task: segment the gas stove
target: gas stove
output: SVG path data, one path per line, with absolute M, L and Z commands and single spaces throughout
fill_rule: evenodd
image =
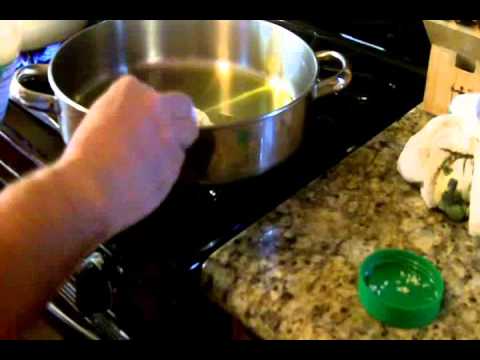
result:
M 398 24 L 391 25 L 385 36 L 367 37 L 368 23 L 346 24 L 343 31 L 339 24 L 321 27 L 313 22 L 279 20 L 279 24 L 290 29 L 306 40 L 314 50 L 336 50 L 345 55 L 352 64 L 353 78 L 351 85 L 342 92 L 324 97 L 312 103 L 307 116 L 304 140 L 299 150 L 285 162 L 261 176 L 222 186 L 187 185 L 177 184 L 165 202 L 151 215 L 109 241 L 84 260 L 75 274 L 68 280 L 48 306 L 49 313 L 80 335 L 92 339 L 123 339 L 173 337 L 213 338 L 229 336 L 228 322 L 221 312 L 204 297 L 199 281 L 203 262 L 217 249 L 315 179 L 325 174 L 328 169 L 384 129 L 422 101 L 429 45 L 425 30 L 416 24 L 416 45 L 411 44 L 411 26 L 408 41 L 398 31 Z M 41 121 L 42 114 L 26 109 L 12 100 L 7 116 L 0 128 L 0 181 L 3 186 L 30 171 L 55 160 L 65 148 L 58 135 Z M 46 51 L 22 57 L 23 62 L 48 62 L 58 46 L 54 45 Z M 323 76 L 335 70 L 324 67 Z M 46 87 L 32 82 L 32 86 Z

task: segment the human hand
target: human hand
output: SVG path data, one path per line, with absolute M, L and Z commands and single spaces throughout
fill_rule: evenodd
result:
M 126 76 L 114 83 L 108 91 L 95 102 L 78 128 L 59 162 L 59 166 L 64 166 L 73 175 L 68 178 L 78 180 L 72 186 L 72 191 L 83 191 L 93 211 L 97 211 L 108 226 L 108 237 L 135 223 L 158 207 L 167 195 L 176 181 L 185 157 L 185 151 L 194 141 L 198 135 L 193 104 L 187 96 L 177 93 L 160 94 L 131 76 Z

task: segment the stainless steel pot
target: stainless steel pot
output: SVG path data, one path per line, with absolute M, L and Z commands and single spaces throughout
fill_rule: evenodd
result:
M 332 51 L 315 52 L 298 36 L 282 27 L 268 21 L 254 20 L 225 21 L 221 20 L 192 20 L 188 21 L 166 20 L 133 20 L 129 21 L 106 21 L 80 32 L 64 44 L 48 67 L 36 65 L 24 68 L 17 72 L 12 85 L 12 96 L 31 108 L 49 112 L 48 124 L 60 132 L 65 143 L 69 142 L 76 128 L 89 109 L 77 103 L 87 90 L 101 83 L 110 83 L 123 74 L 132 73 L 154 86 L 158 86 L 158 81 L 138 70 L 152 65 L 180 61 L 209 61 L 236 64 L 267 76 L 281 78 L 293 88 L 293 99 L 289 103 L 266 114 L 244 118 L 234 118 L 227 124 L 201 128 L 199 139 L 188 152 L 184 168 L 185 177 L 204 183 L 225 183 L 261 174 L 283 161 L 296 150 L 301 143 L 307 100 L 343 89 L 351 81 L 351 72 L 347 60 L 339 53 Z M 49 83 L 55 96 L 31 91 L 22 86 L 23 77 L 46 76 L 48 70 Z M 339 62 L 342 68 L 336 75 L 325 79 L 318 79 L 318 62 L 333 60 Z

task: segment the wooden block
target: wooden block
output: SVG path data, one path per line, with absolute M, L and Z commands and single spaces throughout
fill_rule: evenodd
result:
M 453 50 L 445 48 L 436 44 L 432 44 L 424 98 L 424 110 L 435 115 L 446 114 L 452 99 L 458 94 L 473 92 L 480 92 L 480 62 L 477 60 L 470 60 L 474 65 L 474 71 L 470 72 L 462 69 L 456 66 L 457 60 L 459 55 Z
M 478 27 L 472 28 L 457 24 L 453 21 L 437 20 L 425 20 L 424 24 L 431 43 L 456 52 L 473 59 L 480 59 L 480 30 Z
M 431 50 L 423 106 L 424 110 L 435 115 L 446 114 L 453 97 L 459 94 L 471 92 L 480 92 L 480 28 L 460 25 L 452 21 L 440 20 L 425 20 L 424 24 L 432 45 Z

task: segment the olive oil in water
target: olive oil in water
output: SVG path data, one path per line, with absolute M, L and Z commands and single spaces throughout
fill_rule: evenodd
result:
M 286 105 L 293 100 L 294 94 L 287 82 L 275 77 L 268 77 L 258 73 L 229 63 L 217 62 L 185 62 L 164 63 L 143 65 L 130 70 L 131 74 L 160 91 L 177 91 L 185 93 L 192 97 L 195 106 L 206 113 L 212 122 L 217 124 L 242 119 L 256 118 Z M 115 79 L 111 79 L 86 90 L 76 101 L 87 108 L 110 86 Z

